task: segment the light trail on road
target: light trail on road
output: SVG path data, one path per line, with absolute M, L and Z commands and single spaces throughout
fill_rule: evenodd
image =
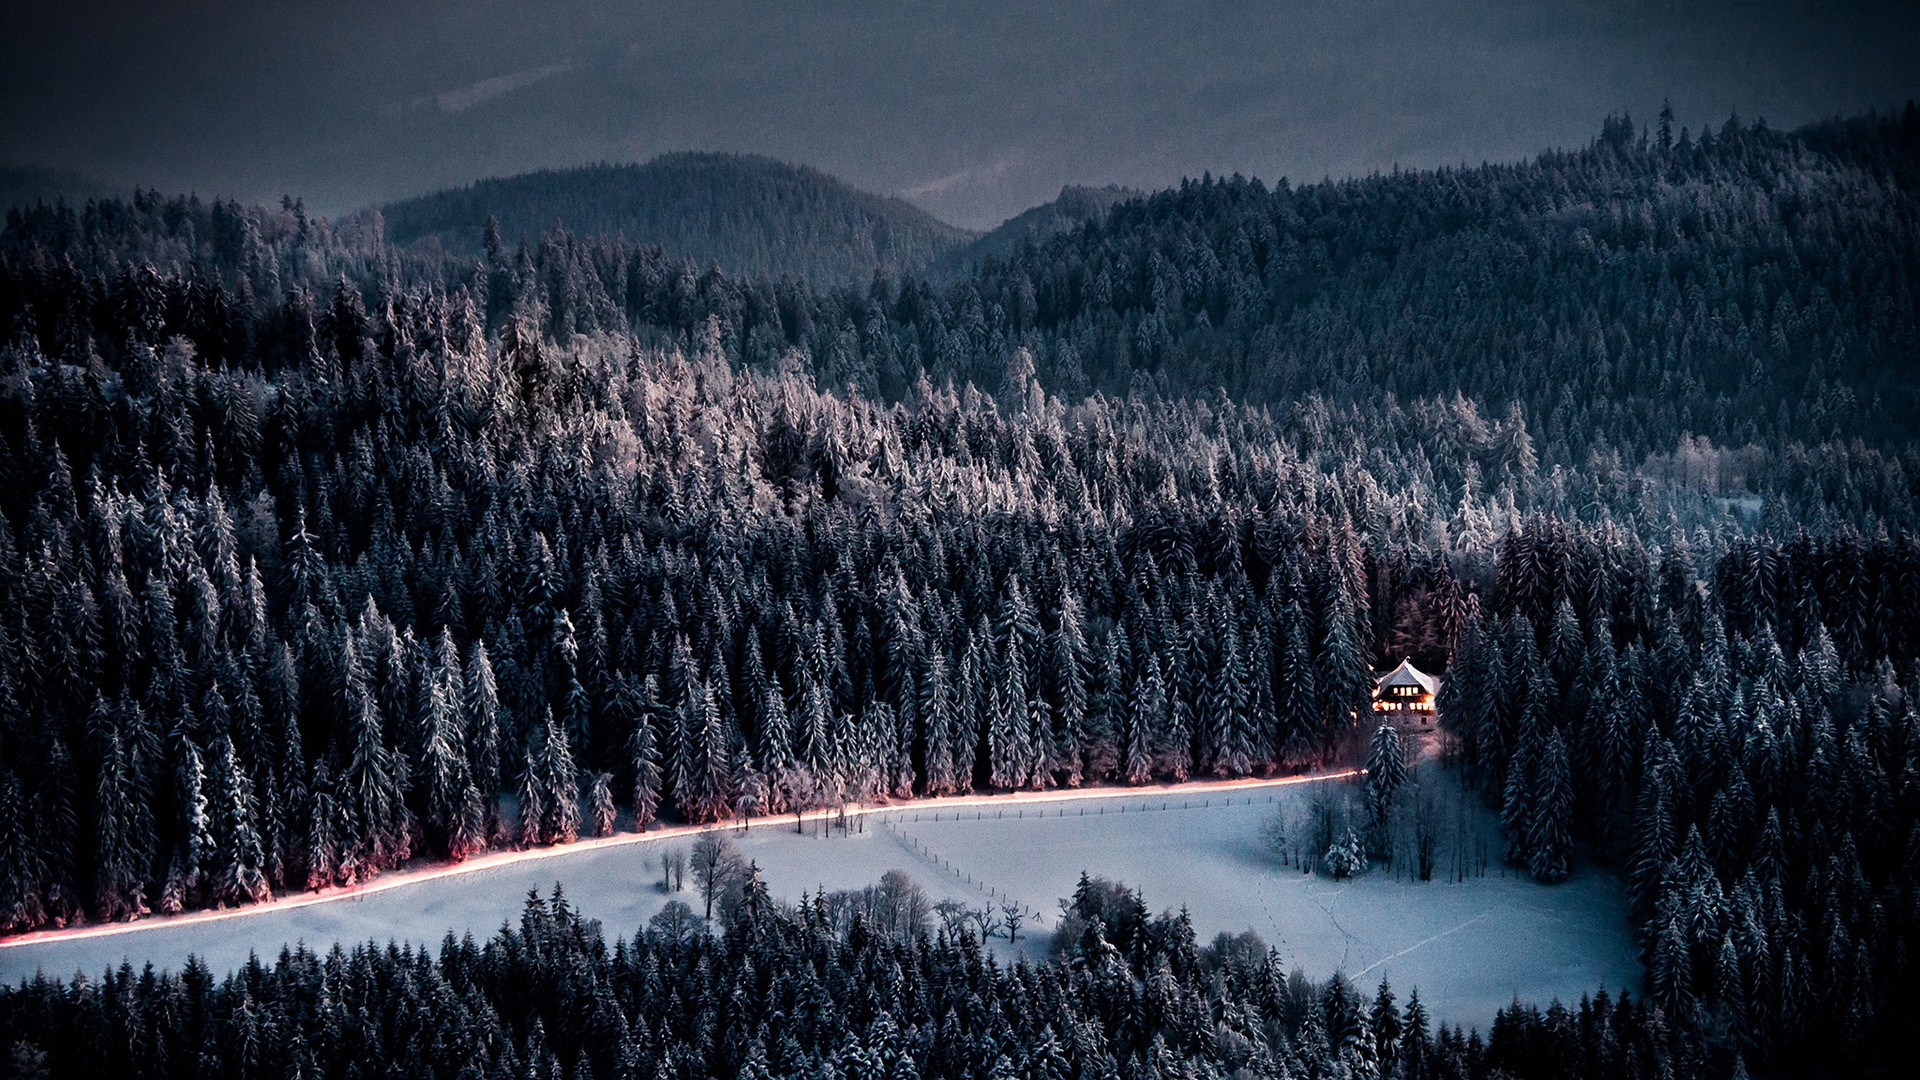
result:
M 1359 768 L 1286 777 L 1203 781 L 1149 786 L 1085 788 L 954 796 L 889 803 L 857 804 L 791 813 L 735 818 L 704 825 L 673 826 L 641 833 L 625 833 L 545 847 L 494 852 L 457 862 L 387 872 L 366 883 L 305 893 L 238 908 L 203 910 L 171 916 L 152 916 L 125 922 L 36 931 L 0 940 L 0 949 L 103 937 L 249 917 L 350 900 L 431 881 L 603 849 L 677 839 L 715 831 L 740 832 L 757 825 L 803 824 L 894 812 L 1018 806 L 1063 802 L 1250 791 L 1353 778 L 1365 772 Z

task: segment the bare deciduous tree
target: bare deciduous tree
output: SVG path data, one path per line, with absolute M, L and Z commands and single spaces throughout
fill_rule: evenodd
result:
M 1006 930 L 1009 942 L 1017 942 L 1017 934 L 1025 919 L 1025 913 L 1019 905 L 1011 901 L 1000 904 L 1001 924 Z
M 732 842 L 718 832 L 705 832 L 693 844 L 691 860 L 696 884 L 705 905 L 705 918 L 711 922 L 715 898 L 725 890 L 731 878 L 740 868 L 740 856 Z
M 1413 843 L 1417 875 L 1420 881 L 1431 881 L 1436 867 L 1439 838 L 1441 827 L 1438 800 L 1431 792 L 1423 792 L 1415 805 L 1413 825 Z

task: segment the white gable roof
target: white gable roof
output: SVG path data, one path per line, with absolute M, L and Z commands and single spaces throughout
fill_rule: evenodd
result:
M 1381 690 L 1395 686 L 1413 685 L 1421 688 L 1428 694 L 1437 694 L 1437 681 L 1434 676 L 1422 672 L 1413 666 L 1409 660 L 1403 660 L 1399 665 L 1376 680 L 1376 689 Z

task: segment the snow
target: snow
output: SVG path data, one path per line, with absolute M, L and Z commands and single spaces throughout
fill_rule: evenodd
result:
M 1489 841 L 1496 858 L 1484 876 L 1446 882 L 1447 857 L 1434 881 L 1421 882 L 1379 871 L 1345 882 L 1279 865 L 1260 845 L 1260 826 L 1276 799 L 1301 812 L 1313 789 L 1291 788 L 1229 799 L 1160 797 L 1114 804 L 1070 804 L 993 819 L 895 815 L 899 829 L 944 859 L 1053 918 L 1083 869 L 1139 888 L 1152 911 L 1186 906 L 1203 943 L 1217 932 L 1251 929 L 1280 952 L 1283 962 L 1319 979 L 1341 969 L 1370 993 L 1384 975 L 1402 999 L 1416 985 L 1435 1020 L 1485 1028 L 1496 1011 L 1517 997 L 1543 1005 L 1556 996 L 1569 1003 L 1600 988 L 1640 990 L 1640 969 L 1629 928 L 1625 892 L 1615 876 L 1582 863 L 1564 883 L 1547 887 L 1497 866 L 1497 828 L 1477 805 L 1469 811 L 1469 828 Z M 1433 768 L 1420 769 L 1424 782 L 1452 789 L 1450 780 Z
M 846 833 L 809 823 L 803 836 L 787 818 L 728 835 L 757 863 L 774 893 L 791 900 L 817 888 L 848 889 L 871 884 L 889 869 L 905 869 L 933 898 L 953 897 L 975 907 L 1011 896 L 1032 913 L 1017 947 L 996 938 L 996 954 L 1045 953 L 1049 930 L 1083 870 L 1140 888 L 1151 910 L 1188 908 L 1203 942 L 1216 933 L 1251 929 L 1314 979 L 1343 970 L 1369 992 L 1383 975 L 1403 1000 L 1416 985 L 1435 1020 L 1484 1028 L 1510 999 L 1572 1001 L 1601 987 L 1639 989 L 1639 977 L 1622 888 L 1614 876 L 1579 863 L 1569 881 L 1548 887 L 1490 865 L 1485 875 L 1450 881 L 1448 857 L 1431 883 L 1377 871 L 1344 883 L 1282 865 L 1260 842 L 1262 821 L 1278 807 L 1301 819 L 1310 799 L 1326 796 L 1330 783 L 1226 792 L 1171 792 L 958 809 L 901 808 L 854 819 Z M 663 845 L 689 846 L 682 839 L 572 851 L 350 897 L 225 920 L 153 924 L 127 933 L 18 943 L 0 950 L 0 980 L 16 982 L 37 972 L 95 974 L 124 961 L 175 968 L 192 952 L 218 973 L 244 962 L 251 951 L 270 961 L 287 942 L 303 941 L 318 949 L 365 940 L 437 944 L 448 931 L 484 938 L 505 922 L 516 922 L 528 891 L 563 884 L 569 903 L 616 935 L 632 935 L 670 898 L 660 890 L 658 862 Z M 1492 837 L 1490 815 L 1465 803 L 1440 771 L 1424 766 L 1418 774 L 1457 803 L 1447 820 L 1482 840 Z M 699 911 L 700 901 L 690 882 L 680 898 Z

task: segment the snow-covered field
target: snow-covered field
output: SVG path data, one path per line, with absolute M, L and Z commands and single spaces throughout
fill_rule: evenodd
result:
M 1615 877 L 1585 864 L 1559 886 L 1542 886 L 1523 876 L 1501 875 L 1496 844 L 1486 876 L 1444 881 L 1451 859 L 1443 855 L 1435 881 L 1410 881 L 1403 866 L 1397 874 L 1376 872 L 1346 882 L 1280 865 L 1261 845 L 1261 824 L 1277 798 L 1301 817 L 1314 789 L 1302 787 L 1233 798 L 1128 800 L 1124 814 L 1114 805 L 1071 804 L 984 820 L 906 813 L 893 819 L 900 832 L 965 873 L 1035 909 L 1057 914 L 1058 898 L 1070 896 L 1082 869 L 1140 888 L 1150 909 L 1187 907 L 1203 942 L 1219 931 L 1252 930 L 1315 979 L 1341 969 L 1368 992 L 1386 975 L 1402 998 L 1415 985 L 1437 1019 L 1483 1028 L 1514 996 L 1542 1003 L 1556 995 L 1569 1002 L 1600 987 L 1639 989 L 1639 968 L 1627 922 L 1625 893 Z M 1470 830 L 1487 837 L 1493 823 L 1475 806 L 1468 813 Z M 1437 770 L 1425 770 L 1428 784 L 1452 786 Z
M 792 900 L 815 888 L 848 889 L 871 884 L 892 867 L 906 870 L 933 898 L 951 897 L 976 907 L 1009 896 L 1040 917 L 1024 929 L 1019 947 L 997 938 L 996 953 L 1045 952 L 1049 927 L 1083 870 L 1138 886 L 1151 909 L 1187 907 L 1203 941 L 1219 931 L 1253 930 L 1315 979 L 1341 969 L 1368 988 L 1387 975 L 1402 998 L 1415 985 L 1437 1019 L 1482 1027 L 1511 999 L 1575 998 L 1600 986 L 1637 988 L 1639 977 L 1618 882 L 1584 865 L 1565 883 L 1549 888 L 1490 868 L 1485 875 L 1442 881 L 1451 865 L 1445 856 L 1435 882 L 1411 882 L 1404 871 L 1338 882 L 1282 865 L 1261 844 L 1261 823 L 1279 804 L 1297 827 L 1311 799 L 1327 797 L 1329 783 L 1187 796 L 1178 793 L 943 811 L 905 808 L 856 819 L 847 833 L 769 823 L 730 836 L 760 868 L 775 894 Z M 562 883 L 570 903 L 615 934 L 630 935 L 663 906 L 657 842 L 561 854 L 329 902 L 210 922 L 153 925 L 121 934 L 26 943 L 0 949 L 0 978 L 12 983 L 41 969 L 51 974 L 96 973 L 124 961 L 176 967 L 195 952 L 218 973 L 243 962 L 252 951 L 269 960 L 288 942 L 303 941 L 317 948 L 372 939 L 436 943 L 449 932 L 483 937 L 517 916 L 528 891 Z M 1491 822 L 1475 807 L 1448 826 L 1486 837 Z M 1451 797 L 1451 782 L 1437 770 L 1422 768 L 1427 783 Z M 679 898 L 700 908 L 691 880 Z

